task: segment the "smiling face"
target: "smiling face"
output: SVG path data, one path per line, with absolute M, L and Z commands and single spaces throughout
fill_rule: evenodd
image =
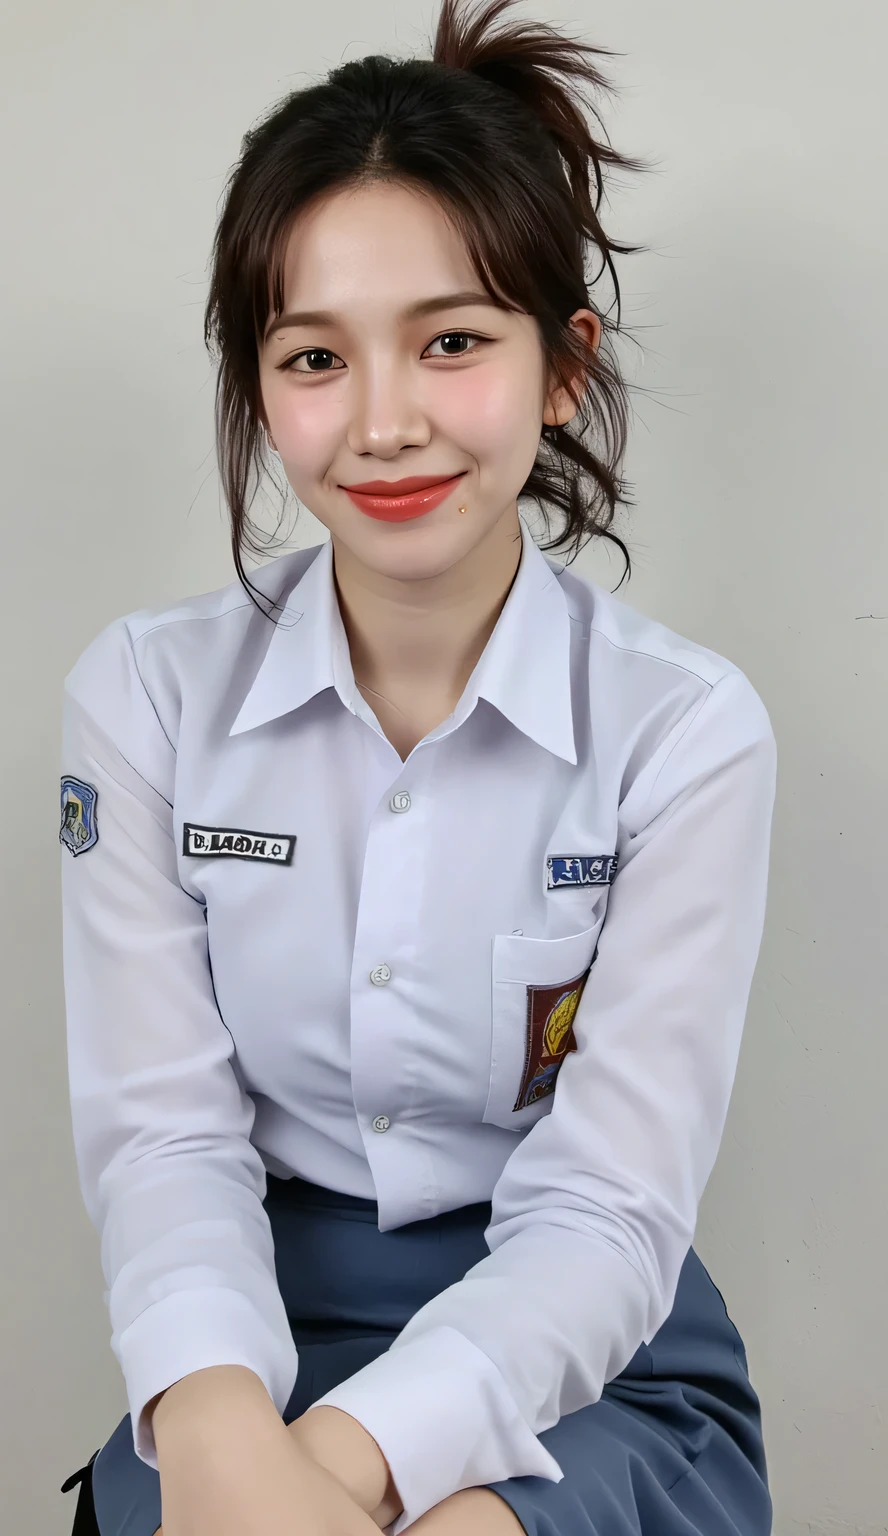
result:
M 441 575 L 491 539 L 518 536 L 517 497 L 534 463 L 544 421 L 567 421 L 576 409 L 559 394 L 546 394 L 544 357 L 535 318 L 495 306 L 478 280 L 461 240 L 434 199 L 397 184 L 377 183 L 322 199 L 299 216 L 291 233 L 284 266 L 284 315 L 269 326 L 258 362 L 264 417 L 295 495 L 326 527 L 352 560 L 383 576 L 411 582 Z M 416 502 L 396 504 L 350 493 L 344 488 L 408 479 L 453 482 Z M 597 342 L 597 318 L 588 316 Z

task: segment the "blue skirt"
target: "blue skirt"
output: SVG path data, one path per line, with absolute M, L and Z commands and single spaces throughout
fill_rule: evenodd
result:
M 673 1311 L 649 1345 L 642 1345 L 624 1371 L 607 1385 L 599 1402 L 566 1416 L 539 1437 L 565 1473 L 558 1484 L 532 1475 L 489 1484 L 509 1504 L 528 1536 L 770 1536 L 772 1521 L 759 1402 L 749 1380 L 744 1345 L 709 1274 L 692 1248 L 682 1269 Z M 283 1417 L 288 1424 L 332 1388 L 385 1351 L 412 1315 L 432 1297 L 464 1276 L 488 1252 L 483 1234 L 492 1213 L 487 1201 L 380 1233 L 375 1201 L 329 1191 L 298 1178 L 282 1180 L 269 1173 L 265 1203 L 274 1237 L 277 1278 L 299 1354 L 298 1378 Z M 74 1536 L 152 1536 L 162 1522 L 159 1475 L 135 1456 L 129 1413 L 89 1463 L 66 1481 L 65 1490 L 81 1482 Z

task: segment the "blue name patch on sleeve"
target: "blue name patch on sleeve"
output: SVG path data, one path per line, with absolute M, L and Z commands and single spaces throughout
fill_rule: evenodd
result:
M 608 885 L 612 883 L 617 871 L 618 855 L 608 856 L 551 856 L 547 858 L 547 890 L 567 886 Z

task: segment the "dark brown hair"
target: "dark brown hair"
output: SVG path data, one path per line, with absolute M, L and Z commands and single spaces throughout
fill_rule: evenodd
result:
M 568 426 L 542 426 L 539 452 L 520 494 L 536 500 L 547 526 L 553 505 L 563 516 L 563 527 L 544 549 L 567 549 L 570 560 L 596 535 L 619 547 L 630 575 L 629 550 L 611 527 L 616 504 L 632 505 L 620 473 L 627 438 L 628 392 L 614 358 L 609 333 L 620 330 L 620 289 L 612 257 L 645 248 L 618 244 L 606 235 L 598 218 L 607 167 L 640 172 L 645 164 L 614 151 L 604 133 L 594 138 L 584 115 L 584 91 L 613 91 L 594 59 L 612 51 L 568 38 L 547 25 L 513 20 L 495 30 L 492 25 L 513 0 L 487 0 L 474 10 L 462 0 L 442 0 L 431 60 L 368 56 L 333 69 L 322 82 L 290 93 L 243 137 L 241 157 L 230 174 L 214 242 L 204 331 L 207 347 L 217 363 L 216 443 L 238 577 L 256 601 L 242 561 L 245 549 L 260 556 L 267 550 L 248 514 L 265 469 L 258 354 L 269 316 L 283 312 L 282 271 L 294 216 L 317 197 L 383 179 L 433 193 L 462 237 L 479 279 L 497 302 L 536 317 L 546 364 L 575 400 L 579 413 Z M 588 291 L 585 262 L 591 248 L 610 273 L 617 306 L 616 321 L 596 307 Z M 596 354 L 567 322 L 577 308 L 591 309 L 602 320 L 602 340 Z

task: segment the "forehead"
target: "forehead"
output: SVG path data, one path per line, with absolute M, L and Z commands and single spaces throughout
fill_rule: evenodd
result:
M 297 216 L 289 235 L 282 268 L 284 308 L 321 308 L 345 311 L 360 305 L 363 317 L 374 307 L 385 313 L 399 312 L 412 301 L 433 293 L 479 286 L 477 275 L 460 235 L 433 196 L 395 184 L 381 182 L 324 196 Z

